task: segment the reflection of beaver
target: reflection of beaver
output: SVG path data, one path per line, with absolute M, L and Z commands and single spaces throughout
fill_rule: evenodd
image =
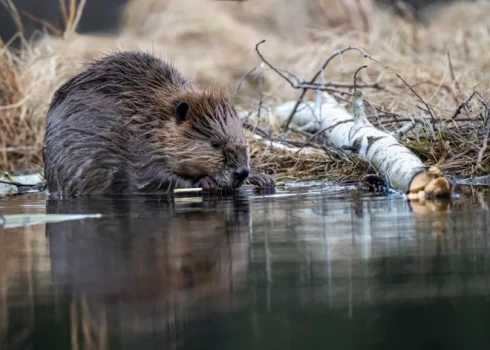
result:
M 101 59 L 63 85 L 55 94 L 48 113 L 44 148 L 45 176 L 49 192 L 71 195 L 90 194 L 166 192 L 176 187 L 202 187 L 207 190 L 236 188 L 246 183 L 262 186 L 274 186 L 274 181 L 269 175 L 253 172 L 249 175 L 249 147 L 243 131 L 239 117 L 227 96 L 219 89 L 203 90 L 188 82 L 170 65 L 158 58 L 141 52 L 121 52 Z
M 129 200 L 116 197 L 110 198 L 83 198 L 76 200 L 47 200 L 46 213 L 50 214 L 101 213 L 103 218 L 81 221 L 70 221 L 46 225 L 51 272 L 57 295 L 57 309 L 66 310 L 71 302 L 81 297 L 92 314 L 92 321 L 99 319 L 98 313 L 105 313 L 105 324 L 94 327 L 94 332 L 108 332 L 127 343 L 137 338 L 140 343 L 154 341 L 156 332 L 167 335 L 191 322 L 206 318 L 215 313 L 234 311 L 240 304 L 248 268 L 249 235 L 252 227 L 249 203 L 246 196 L 238 194 L 234 199 L 222 200 L 215 197 L 205 197 L 201 203 L 178 203 L 163 197 L 150 197 L 144 200 Z M 145 349 L 156 347 L 144 346 Z

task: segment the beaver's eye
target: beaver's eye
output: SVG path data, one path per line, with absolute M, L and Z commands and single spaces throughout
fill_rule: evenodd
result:
M 220 144 L 219 141 L 215 140 L 212 140 L 210 143 L 212 147 L 216 149 L 220 148 Z

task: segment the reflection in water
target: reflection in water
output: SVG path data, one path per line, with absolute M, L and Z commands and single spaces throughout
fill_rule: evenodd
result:
M 490 292 L 489 265 L 489 191 L 466 190 L 451 201 L 408 203 L 401 198 L 359 193 L 348 189 L 324 190 L 299 188 L 279 191 L 275 196 L 245 194 L 230 198 L 199 197 L 183 200 L 164 197 L 84 199 L 58 201 L 17 197 L 0 203 L 1 213 L 41 212 L 61 214 L 103 213 L 102 219 L 89 219 L 0 231 L 0 348 L 65 349 L 186 349 L 365 348 L 385 348 L 442 347 L 446 348 L 489 347 L 485 318 L 490 309 L 487 296 Z
M 47 213 L 72 213 L 95 212 L 113 216 L 115 220 L 102 223 L 98 220 L 91 220 L 82 225 L 72 222 L 48 226 L 46 230 L 49 242 L 54 283 L 58 294 L 71 298 L 72 344 L 78 344 L 83 336 L 83 343 L 97 340 L 100 348 L 107 344 L 107 335 L 101 332 L 107 330 L 109 334 L 122 334 L 119 340 L 128 343 L 145 334 L 163 334 L 174 345 L 184 322 L 198 318 L 210 308 L 231 311 L 234 306 L 234 296 L 245 279 L 250 219 L 248 203 L 238 199 L 224 203 L 212 199 L 195 204 L 180 206 L 165 198 L 157 200 L 137 200 L 133 201 L 105 200 L 48 201 Z

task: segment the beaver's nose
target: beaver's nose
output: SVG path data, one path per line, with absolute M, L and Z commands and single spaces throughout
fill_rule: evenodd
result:
M 250 171 L 248 167 L 242 167 L 235 169 L 233 172 L 233 176 L 235 181 L 240 182 L 244 181 L 249 175 Z

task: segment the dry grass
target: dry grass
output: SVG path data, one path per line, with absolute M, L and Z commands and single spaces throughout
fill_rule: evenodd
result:
M 19 54 L 12 53 L 4 48 L 0 53 L 0 69 L 1 73 L 0 96 L 2 103 L 0 107 L 0 169 L 7 170 L 36 167 L 42 164 L 41 152 L 42 148 L 45 123 L 45 116 L 51 97 L 59 86 L 76 71 L 71 64 L 76 58 L 64 53 L 56 53 L 35 49 L 26 50 Z
M 414 119 L 421 121 L 420 126 L 405 136 L 403 142 L 429 163 L 434 163 L 442 156 L 447 157 L 442 169 L 465 176 L 490 173 L 490 154 L 481 151 L 487 130 L 484 104 L 475 95 L 470 112 L 465 106 L 455 118 L 457 107 L 476 90 L 488 101 L 490 95 L 490 50 L 490 27 L 484 15 L 490 11 L 489 2 L 458 4 L 446 8 L 428 27 L 372 9 L 369 1 L 361 1 L 363 7 L 345 7 L 337 0 L 289 1 L 287 6 L 279 4 L 278 0 L 257 1 L 251 0 L 241 3 L 201 0 L 178 1 L 164 0 L 132 0 L 126 11 L 121 32 L 118 36 L 85 36 L 70 32 L 60 37 L 44 36 L 33 44 L 26 44 L 20 53 L 9 52 L 3 46 L 0 57 L 0 168 L 7 170 L 37 166 L 42 166 L 41 153 L 45 114 L 51 97 L 57 87 L 69 77 L 82 69 L 85 60 L 119 49 L 138 48 L 158 54 L 173 61 L 185 75 L 205 85 L 216 82 L 226 86 L 233 94 L 239 81 L 254 67 L 259 67 L 246 77 L 237 96 L 237 103 L 244 109 L 255 110 L 262 104 L 261 115 L 266 115 L 281 101 L 298 98 L 299 93 L 274 72 L 264 70 L 254 49 L 257 42 L 267 39 L 261 50 L 275 66 L 286 69 L 301 79 L 309 80 L 324 60 L 335 51 L 350 45 L 358 45 L 388 65 L 388 69 L 365 60 L 357 53 L 345 53 L 342 61 L 337 58 L 327 67 L 323 81 L 345 94 L 335 96 L 348 102 L 352 89 L 338 86 L 352 83 L 353 74 L 363 63 L 370 66 L 359 73 L 363 83 L 381 80 L 382 88 L 364 88 L 363 92 L 374 124 L 392 132 Z M 333 174 L 338 178 L 355 178 L 367 171 L 366 164 L 340 155 L 318 138 L 311 141 L 308 147 L 317 149 L 321 154 L 301 155 L 295 152 L 272 150 L 259 141 L 252 141 L 254 161 L 279 178 L 311 179 L 324 178 Z M 292 131 L 285 133 L 264 121 L 260 124 L 268 130 L 272 139 L 292 147 L 299 147 L 310 136 Z M 422 110 L 425 106 L 400 79 L 398 73 L 428 104 L 435 119 L 436 130 L 431 130 L 430 115 Z
M 299 47 L 280 60 L 268 57 L 276 66 L 286 69 L 302 80 L 309 80 L 329 55 L 349 45 L 357 45 L 367 50 L 371 55 L 387 64 L 389 69 L 366 60 L 359 53 L 346 53 L 342 60 L 336 59 L 327 68 L 325 75 L 326 82 L 352 83 L 354 73 L 363 63 L 370 66 L 359 74 L 364 82 L 374 82 L 381 78 L 382 88 L 363 89 L 365 100 L 371 102 L 365 105 L 371 114 L 373 124 L 388 131 L 395 131 L 413 119 L 421 121 L 420 126 L 406 136 L 402 141 L 428 164 L 435 164 L 441 157 L 446 157 L 442 169 L 451 173 L 464 176 L 484 175 L 490 173 L 490 155 L 486 150 L 489 126 L 488 109 L 484 104 L 490 99 L 490 53 L 486 48 L 490 43 L 490 26 L 483 15 L 490 10 L 490 2 L 482 2 L 470 4 L 456 4 L 444 10 L 427 28 L 384 13 L 378 14 L 374 28 L 371 33 L 349 32 L 335 30 L 318 32 L 315 41 Z M 273 72 L 268 71 L 266 77 L 278 77 L 271 82 L 270 90 L 263 92 L 266 97 L 279 96 L 283 99 L 296 99 L 300 93 Z M 326 170 L 331 174 L 346 173 L 347 177 L 359 178 L 360 172 L 342 172 L 343 168 L 332 169 L 338 160 L 328 160 Z M 434 131 L 430 126 L 431 116 L 424 111 L 425 107 L 421 100 L 408 88 L 398 75 L 404 79 L 430 107 L 431 113 L 436 121 Z M 462 103 L 472 95 L 477 90 L 481 96 L 474 95 L 471 104 L 471 111 L 466 107 L 460 108 Z M 351 100 L 348 95 L 336 94 L 341 99 Z M 365 171 L 366 167 L 358 166 L 356 170 Z M 350 94 L 352 89 L 339 89 Z M 353 164 L 345 163 L 350 170 Z M 308 96 L 313 99 L 313 92 Z

